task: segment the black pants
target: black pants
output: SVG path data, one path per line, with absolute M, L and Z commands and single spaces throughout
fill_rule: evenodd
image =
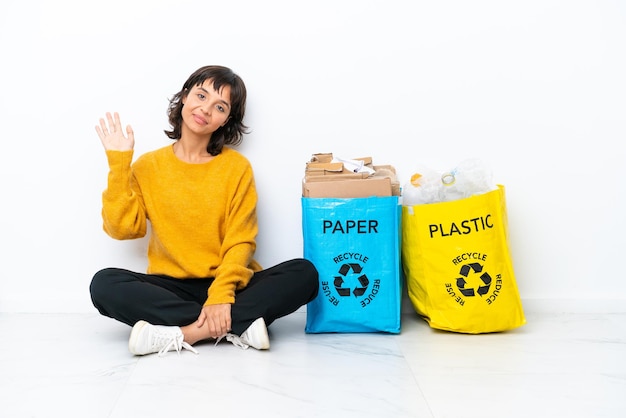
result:
M 155 325 L 185 326 L 196 321 L 207 297 L 208 289 L 214 278 L 182 280 L 166 276 L 142 274 L 123 269 L 107 268 L 95 273 L 90 286 L 91 300 L 100 313 L 132 326 L 141 319 Z M 251 279 L 247 287 L 237 292 L 235 302 L 231 307 L 232 332 L 237 335 L 243 333 L 254 320 L 262 316 L 268 326 L 276 319 L 292 313 L 315 298 L 319 289 L 317 269 L 306 259 L 294 259 L 255 273 Z

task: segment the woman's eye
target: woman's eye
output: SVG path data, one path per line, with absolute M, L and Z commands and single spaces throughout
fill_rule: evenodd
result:
M 224 112 L 225 110 L 223 106 L 219 105 L 218 104 L 217 108 L 220 112 Z
M 198 93 L 197 95 L 199 99 L 203 100 L 204 98 L 205 100 L 205 95 L 201 93 Z

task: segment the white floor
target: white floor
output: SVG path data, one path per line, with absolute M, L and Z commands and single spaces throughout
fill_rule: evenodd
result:
M 0 417 L 14 418 L 21 417 L 208 417 L 217 415 L 231 417 L 456 417 L 626 417 L 626 313 L 549 313 L 526 311 L 527 325 L 512 331 L 498 334 L 466 335 L 435 331 L 413 313 L 404 315 L 401 335 L 362 334 L 328 334 L 308 335 L 304 334 L 305 312 L 297 312 L 272 324 L 272 348 L 268 351 L 242 350 L 227 343 L 197 345 L 200 354 L 171 352 L 166 356 L 133 357 L 127 350 L 128 327 L 96 314 L 0 314 Z

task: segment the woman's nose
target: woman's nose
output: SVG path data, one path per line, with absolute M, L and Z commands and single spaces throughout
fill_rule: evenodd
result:
M 206 114 L 210 115 L 212 107 L 209 103 L 204 103 L 201 107 L 202 111 Z

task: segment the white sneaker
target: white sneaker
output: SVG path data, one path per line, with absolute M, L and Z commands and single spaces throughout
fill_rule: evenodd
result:
M 141 320 L 133 326 L 129 340 L 129 349 L 132 354 L 139 355 L 144 355 L 154 353 L 158 353 L 159 356 L 163 356 L 169 351 L 175 350 L 179 353 L 184 348 L 198 354 L 198 351 L 194 349 L 191 345 L 183 341 L 184 337 L 180 328 L 176 326 L 171 326 L 153 325 L 145 321 Z
M 219 339 L 218 342 L 225 337 L 228 341 L 241 348 L 246 349 L 252 347 L 258 350 L 266 350 L 270 348 L 269 338 L 266 325 L 264 319 L 261 317 L 256 320 L 239 336 L 230 333 Z

